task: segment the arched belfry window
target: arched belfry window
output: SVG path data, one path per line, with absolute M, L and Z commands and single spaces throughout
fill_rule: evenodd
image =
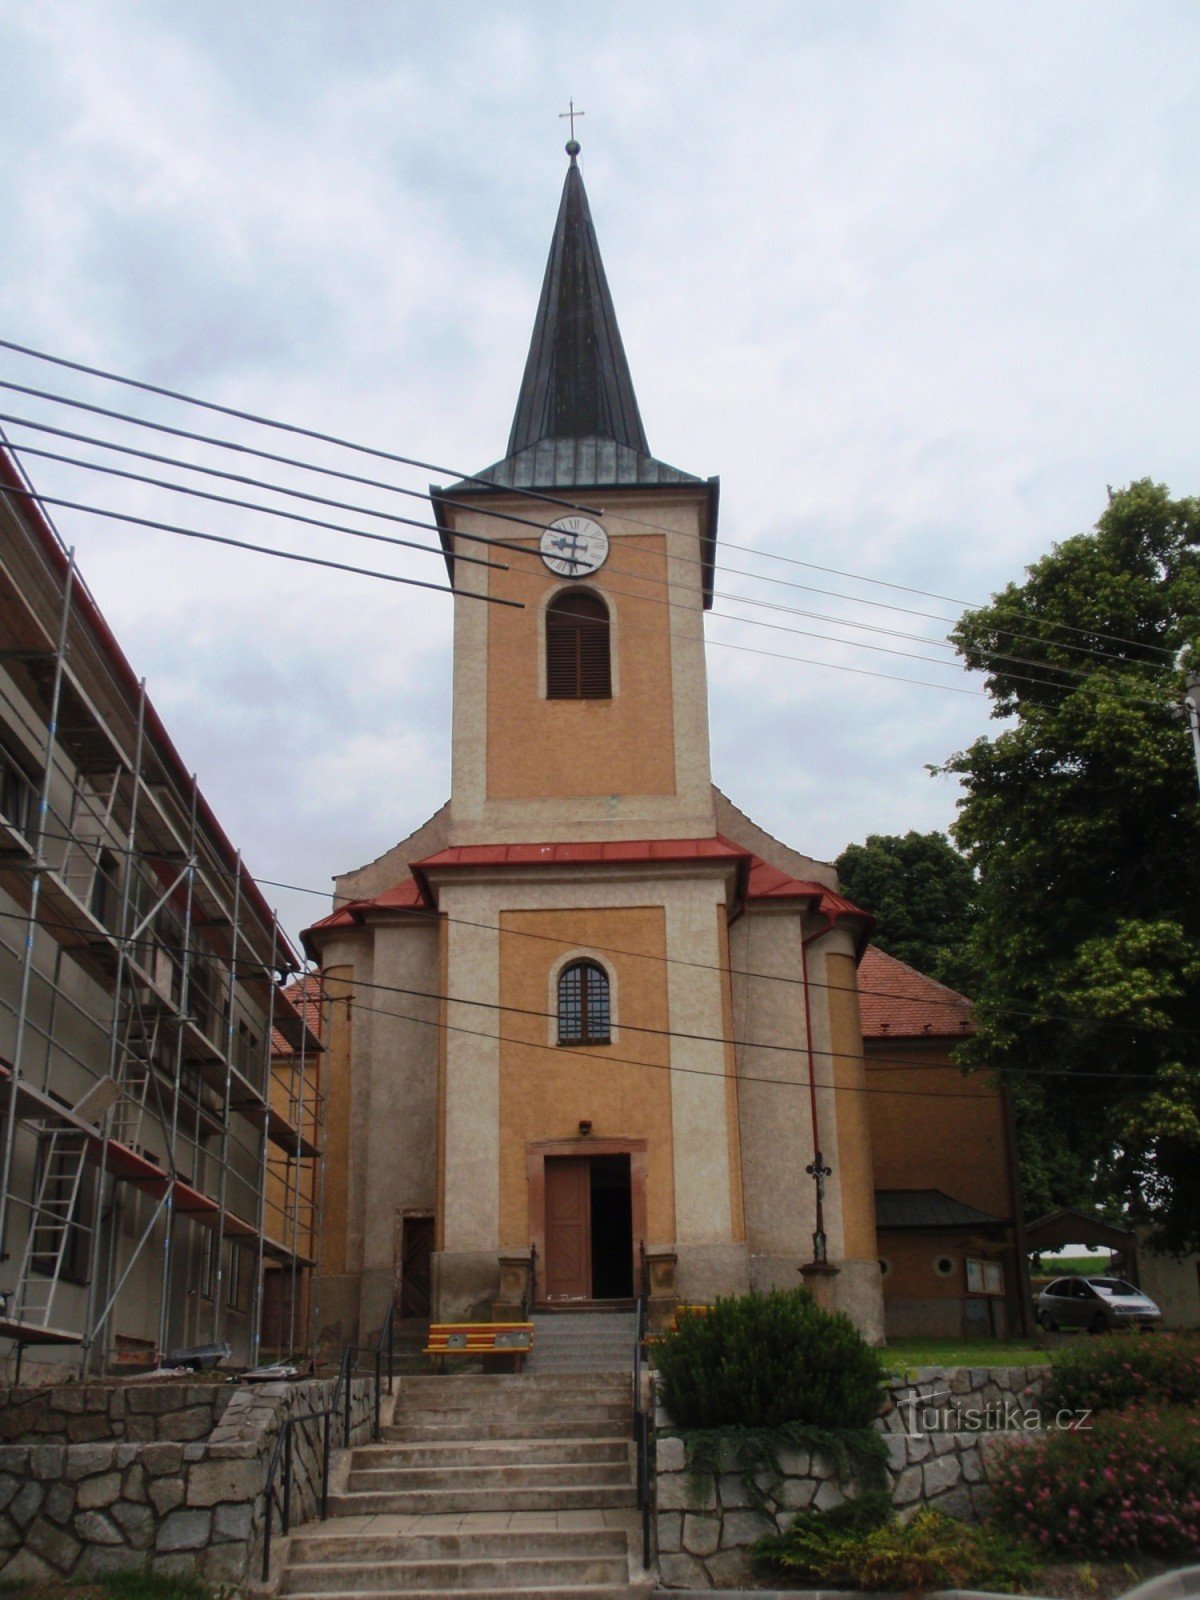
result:
M 592 591 L 568 589 L 552 598 L 546 613 L 546 698 L 567 699 L 611 699 L 610 620 L 606 603 Z
M 610 1039 L 610 992 L 608 976 L 598 963 L 588 960 L 573 961 L 563 969 L 558 978 L 558 1043 L 563 1044 L 609 1043 Z

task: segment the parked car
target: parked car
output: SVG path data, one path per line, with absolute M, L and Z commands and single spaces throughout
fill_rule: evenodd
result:
M 1059 1328 L 1086 1328 L 1095 1333 L 1126 1327 L 1154 1327 L 1161 1321 L 1161 1311 L 1151 1299 L 1127 1281 L 1115 1278 L 1099 1277 L 1066 1277 L 1053 1281 L 1037 1298 L 1038 1320 L 1043 1329 L 1050 1331 Z

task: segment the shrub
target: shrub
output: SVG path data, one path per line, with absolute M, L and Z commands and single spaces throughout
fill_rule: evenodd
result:
M 1074 1347 L 1055 1360 L 1046 1385 L 1045 1400 L 1050 1408 L 1103 1411 L 1119 1410 L 1132 1402 L 1163 1405 L 1191 1405 L 1200 1403 L 1200 1340 L 1175 1336 L 1125 1337 L 1094 1340 Z
M 882 1361 L 843 1314 L 821 1311 L 806 1290 L 796 1288 L 718 1300 L 705 1316 L 682 1316 L 677 1330 L 658 1343 L 656 1355 L 664 1404 L 679 1427 L 686 1429 L 711 1429 L 724 1427 L 775 1428 L 792 1422 L 825 1429 L 867 1428 L 877 1415 L 884 1372 Z
M 754 1550 L 768 1566 L 781 1567 L 801 1583 L 847 1586 L 860 1589 L 913 1591 L 987 1583 L 991 1587 L 1016 1587 L 1032 1574 L 1034 1567 L 1033 1555 L 992 1532 L 978 1529 L 927 1506 L 922 1508 L 905 1524 L 891 1519 L 885 1497 L 868 1497 L 824 1513 L 799 1513 L 785 1534 L 761 1540 Z
M 1033 1544 L 1042 1556 L 1101 1556 L 1110 1558 L 1136 1552 L 1172 1555 L 1200 1548 L 1200 1414 L 1181 1409 L 1159 1411 L 1141 1408 L 1099 1416 L 1094 1427 L 1052 1431 L 1033 1444 L 1013 1451 L 995 1467 L 991 1477 L 997 1523 Z

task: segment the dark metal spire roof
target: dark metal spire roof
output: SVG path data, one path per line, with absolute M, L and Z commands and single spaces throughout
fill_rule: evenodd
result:
M 566 146 L 570 158 L 506 457 L 451 488 L 457 494 L 488 483 L 504 488 L 554 490 L 609 486 L 673 485 L 699 483 L 699 479 L 650 456 L 581 175 L 576 162 L 580 147 L 573 138 Z
M 640 415 L 590 212 L 583 180 L 573 150 L 566 176 L 507 453 L 510 458 L 546 439 L 600 438 L 614 441 L 648 457 L 649 448 Z
M 506 456 L 468 478 L 445 487 L 429 486 L 452 581 L 453 559 L 449 509 L 491 489 L 557 493 L 619 488 L 698 486 L 705 490 L 707 503 L 702 534 L 705 606 L 711 605 L 720 480 L 705 480 L 660 461 L 650 454 L 577 160 L 580 147 L 573 137 L 565 148 L 570 158 Z

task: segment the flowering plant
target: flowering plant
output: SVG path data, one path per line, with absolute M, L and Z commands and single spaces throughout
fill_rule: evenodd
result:
M 992 1470 L 991 1481 L 997 1522 L 1050 1558 L 1073 1556 L 1113 1558 L 1137 1551 L 1170 1555 L 1200 1550 L 1200 1415 L 1191 1410 L 1142 1407 L 1100 1416 L 1090 1429 L 1052 1431 L 1032 1444 L 1013 1450 Z
M 1200 1403 L 1200 1340 L 1187 1336 L 1129 1336 L 1086 1341 L 1056 1358 L 1048 1378 L 1044 1398 L 1051 1407 L 1072 1410 L 1110 1411 L 1120 1409 L 1132 1403 L 1157 1403 L 1167 1405 L 1194 1405 Z

